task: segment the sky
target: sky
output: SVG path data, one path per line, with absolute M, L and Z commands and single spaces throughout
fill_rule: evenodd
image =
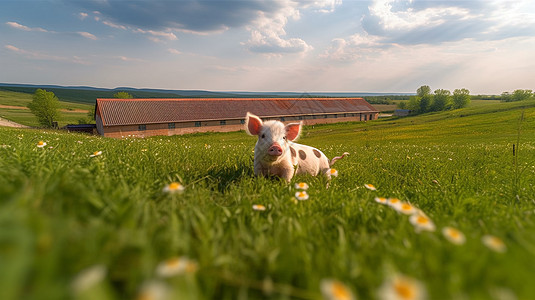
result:
M 429 85 L 432 90 L 467 88 L 473 94 L 497 94 L 518 89 L 535 89 L 535 1 L 485 1 L 327 0 L 146 0 L 1 0 L 0 5 L 0 83 L 46 84 L 110 88 L 121 87 L 223 91 L 360 92 L 387 92 L 414 93 L 421 85 Z

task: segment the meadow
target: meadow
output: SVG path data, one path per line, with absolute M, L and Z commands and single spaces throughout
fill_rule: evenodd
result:
M 358 299 L 383 299 L 390 292 L 416 299 L 534 299 L 535 291 L 532 278 L 535 272 L 535 101 L 485 105 L 415 117 L 305 127 L 299 142 L 320 148 L 330 158 L 347 151 L 351 154 L 333 166 L 339 173 L 326 189 L 326 178 L 301 175 L 288 184 L 276 179 L 258 178 L 253 175 L 253 151 L 255 139 L 242 132 L 197 134 L 167 137 L 113 139 L 45 130 L 0 128 L 0 299 L 13 299 L 173 299 L 344 299 L 348 290 Z M 402 200 L 428 219 L 427 227 L 412 225 L 413 218 L 386 198 Z M 295 183 L 308 183 L 308 200 L 297 200 Z M 443 229 L 450 227 L 459 230 L 456 235 L 443 235 Z M 333 294 L 324 296 L 330 284 Z M 177 185 L 185 190 L 171 192 Z
M 21 124 L 34 127 L 39 127 L 39 124 L 36 118 L 26 106 L 32 101 L 32 94 L 4 90 L 0 90 L 0 117 Z M 78 124 L 78 119 L 89 119 L 87 115 L 94 105 L 78 102 L 60 101 L 61 114 L 57 126 L 62 127 L 68 124 Z

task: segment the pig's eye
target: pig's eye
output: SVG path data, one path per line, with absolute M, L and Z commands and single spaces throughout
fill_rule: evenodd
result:
M 282 138 L 285 140 L 288 138 L 285 136 Z
M 265 138 L 265 134 L 262 134 L 261 138 Z

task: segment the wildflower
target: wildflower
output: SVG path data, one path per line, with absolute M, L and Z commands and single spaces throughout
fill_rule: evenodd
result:
M 426 216 L 422 213 L 418 212 L 420 213 L 413 214 L 409 219 L 409 220 L 414 226 L 417 232 L 419 232 L 423 230 L 431 231 L 435 231 L 435 226 L 431 219 Z
M 452 243 L 457 245 L 461 245 L 465 243 L 466 239 L 463 233 L 460 231 L 454 228 L 450 227 L 444 227 L 442 230 L 444 237 Z
M 47 144 L 47 143 L 43 141 L 39 141 L 37 144 L 38 149 L 39 148 L 42 148 L 46 146 Z
M 337 177 L 338 175 L 338 171 L 335 169 L 331 169 L 333 168 L 329 169 L 329 171 L 328 171 L 331 177 L 332 176 Z
M 102 151 L 98 151 L 94 152 L 91 156 L 90 154 L 90 157 L 94 157 L 99 156 L 102 154 Z
M 364 186 L 368 189 L 372 191 L 376 191 L 376 189 L 374 185 L 370 184 L 364 184 Z
M 96 265 L 91 267 L 80 272 L 72 282 L 72 288 L 75 293 L 81 293 L 91 288 L 102 281 L 103 281 L 106 276 L 107 271 L 104 265 Z
M 295 198 L 298 200 L 308 200 L 309 198 L 309 196 L 306 191 L 299 191 L 301 192 L 296 192 L 295 194 Z
M 401 202 L 401 204 L 394 207 L 397 211 L 407 215 L 411 215 L 417 212 L 418 210 L 413 206 L 409 203 Z
M 388 202 L 387 198 L 381 197 L 375 197 L 374 200 L 379 203 L 382 204 L 388 204 Z
M 298 183 L 296 183 L 295 186 L 296 189 L 307 190 L 309 187 L 310 186 L 306 183 L 302 182 Z
M 263 205 L 259 204 L 255 204 L 252 206 L 253 210 L 260 211 L 265 211 L 266 209 L 267 208 Z
M 185 187 L 181 184 L 177 182 L 173 182 L 168 185 L 164 187 L 163 191 L 169 193 L 180 193 L 184 191 Z
M 156 274 L 161 277 L 170 277 L 187 273 L 194 273 L 198 267 L 196 262 L 186 257 L 175 257 L 164 261 L 159 264 L 156 269 Z
M 422 283 L 415 279 L 402 275 L 396 275 L 391 278 L 385 281 L 382 285 L 379 290 L 379 299 L 388 300 L 411 300 L 426 299 L 426 291 Z
M 320 288 L 323 295 L 324 299 L 333 300 L 353 300 L 356 298 L 351 291 L 347 286 L 340 282 L 336 280 L 328 279 L 323 279 L 320 283 Z
M 387 204 L 393 208 L 397 210 L 398 210 L 402 203 L 402 202 L 400 199 L 396 198 L 390 198 L 387 200 Z
M 482 237 L 482 241 L 485 246 L 494 251 L 502 253 L 506 252 L 507 249 L 505 243 L 499 238 L 495 236 L 491 235 L 485 235 Z
M 157 281 L 149 281 L 143 284 L 137 297 L 138 300 L 161 300 L 168 299 L 169 289 L 163 282 Z

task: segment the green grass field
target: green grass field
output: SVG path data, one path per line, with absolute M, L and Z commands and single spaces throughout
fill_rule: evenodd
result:
M 279 180 L 253 177 L 253 151 L 255 139 L 242 132 L 205 134 L 120 140 L 52 131 L 0 128 L 0 299 L 125 299 L 146 296 L 148 291 L 157 291 L 179 299 L 322 299 L 321 280 L 332 279 L 340 281 L 360 299 L 380 299 L 389 278 L 401 273 L 421 283 L 428 299 L 534 299 L 535 289 L 532 280 L 535 268 L 535 101 L 476 106 L 460 110 L 407 118 L 306 127 L 299 142 L 322 149 L 329 158 L 346 151 L 352 154 L 335 165 L 340 175 L 332 180 L 328 189 L 324 177 L 296 177 L 289 186 Z M 436 230 L 417 232 L 407 216 L 375 201 L 376 197 L 398 198 L 420 209 L 433 221 Z M 173 257 L 183 257 L 180 274 L 168 277 L 159 270 L 159 264 Z M 443 227 L 455 227 L 464 234 L 466 242 L 457 246 L 442 235 Z M 310 199 L 295 201 L 295 182 L 308 182 Z M 481 242 L 486 235 L 498 237 L 505 247 L 493 250 Z M 168 194 L 162 189 L 172 182 L 179 182 L 186 188 L 182 193 Z M 265 211 L 253 210 L 256 204 L 265 206 Z M 364 184 L 374 184 L 376 191 L 365 188 Z M 168 261 L 167 267 L 177 266 L 176 261 Z M 39 141 L 47 142 L 45 147 L 37 147 Z M 89 156 L 100 150 L 102 155 Z
M 2 90 L 0 90 L 0 117 L 21 124 L 34 127 L 40 127 L 36 117 L 28 109 L 22 109 L 6 107 L 1 107 L 3 106 L 26 107 L 32 100 L 32 94 L 17 92 Z M 80 110 L 89 111 L 95 106 L 90 104 L 62 101 L 60 100 L 60 109 L 62 109 L 61 115 L 58 124 L 61 127 L 70 124 L 78 124 L 78 119 L 89 119 L 86 112 L 79 112 Z

